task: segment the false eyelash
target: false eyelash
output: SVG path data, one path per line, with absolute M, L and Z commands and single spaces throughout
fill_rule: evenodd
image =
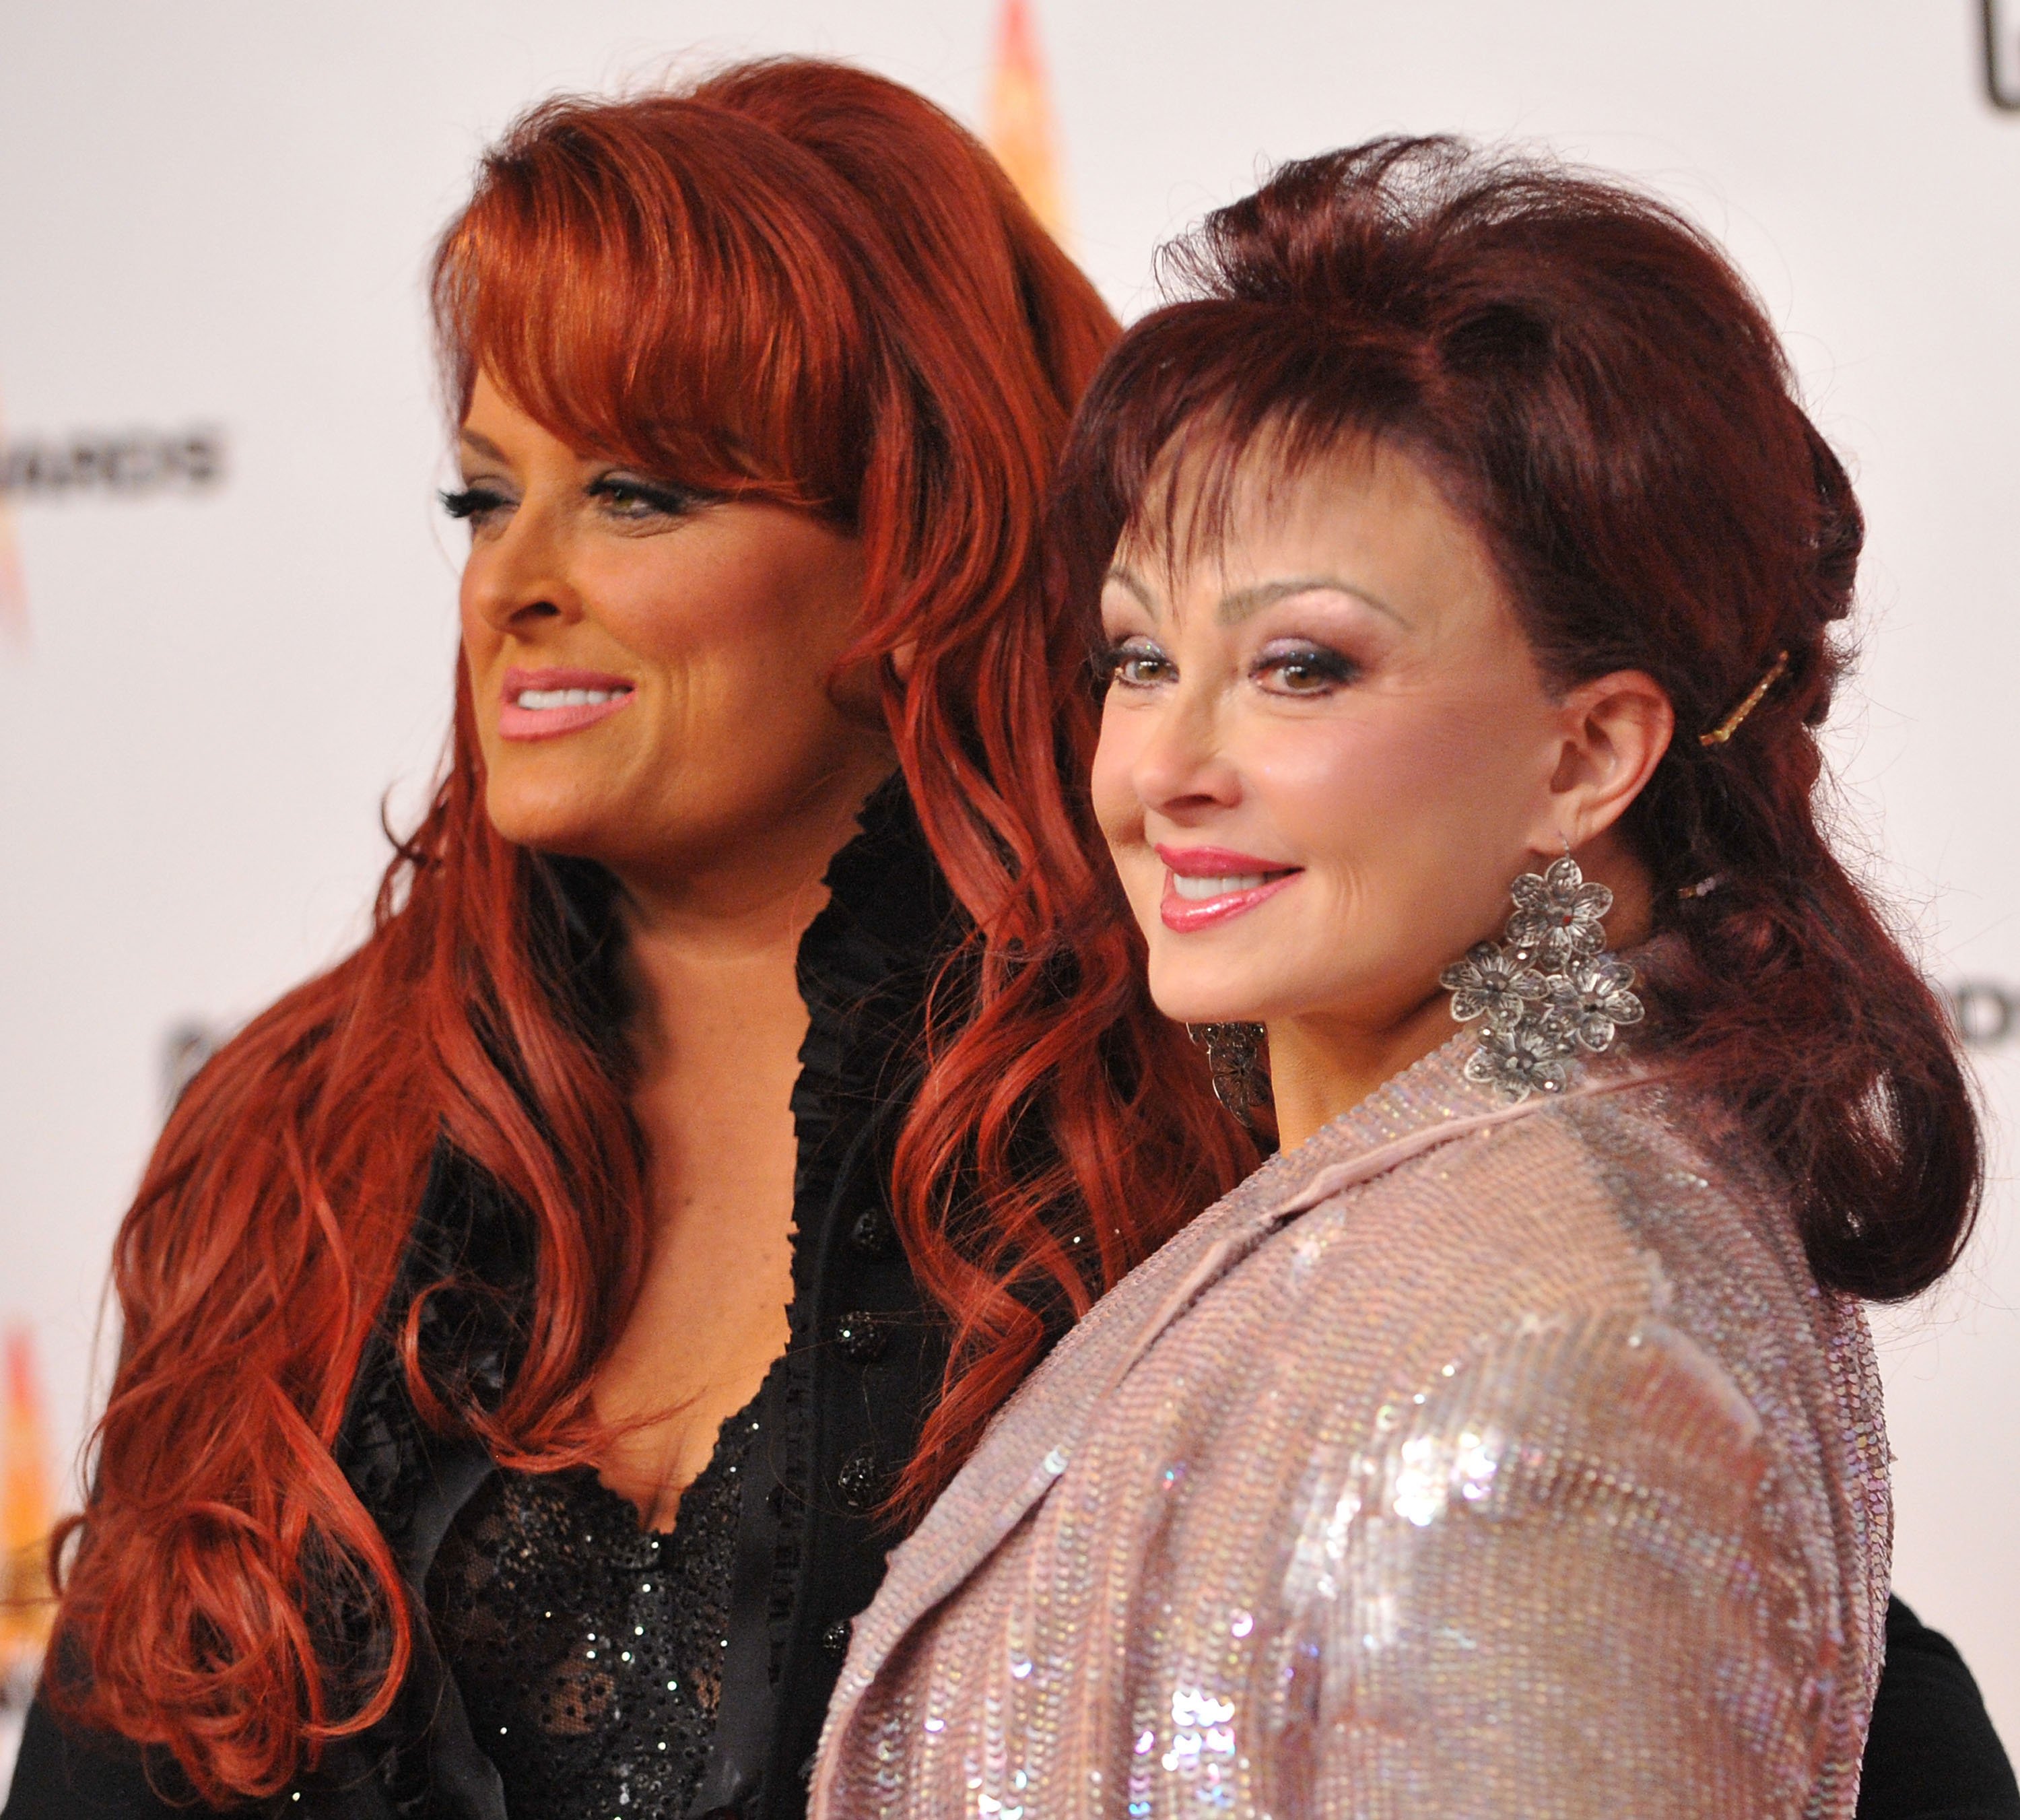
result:
M 457 490 L 444 490 L 438 495 L 444 511 L 454 520 L 466 520 L 504 503 L 500 496 L 489 489 L 478 487 Z

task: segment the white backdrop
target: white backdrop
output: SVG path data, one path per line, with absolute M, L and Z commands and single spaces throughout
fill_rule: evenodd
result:
M 986 87 L 997 0 L 436 0 L 292 9 L 216 0 L 0 2 L 0 594 L 12 519 L 27 626 L 0 641 L 0 1310 L 33 1320 L 64 1464 L 88 1415 L 88 1359 L 109 1241 L 158 1121 L 163 1044 L 176 1025 L 234 1022 L 354 940 L 383 853 L 377 805 L 416 801 L 445 729 L 452 641 L 453 554 L 430 496 L 443 474 L 419 283 L 430 236 L 458 202 L 476 151 L 522 105 L 558 88 L 634 83 L 685 63 L 777 49 L 842 54 L 895 74 L 974 120 Z M 1873 847 L 1946 982 L 1974 981 L 1983 1076 L 2003 1135 L 2019 1124 L 2020 932 L 2020 763 L 2011 736 L 2020 655 L 2014 492 L 2020 479 L 2020 117 L 1989 100 L 1978 0 L 1422 0 L 1039 1 L 1081 257 L 1125 314 L 1143 307 L 1150 247 L 1281 158 L 1393 128 L 1534 139 L 1640 177 L 1691 209 L 1733 247 L 1786 330 L 1820 423 L 1852 460 L 1871 520 L 1862 682 L 1840 737 L 1849 837 Z M 1899 1492 L 1898 1589 L 1964 1647 L 2010 1738 L 2020 1745 L 2020 1593 L 2005 1473 L 2020 1434 L 2020 1267 L 2007 1135 L 1998 1185 L 1967 1268 L 1928 1304 L 1884 1322 Z M 2020 23 L 2001 67 L 2020 85 Z

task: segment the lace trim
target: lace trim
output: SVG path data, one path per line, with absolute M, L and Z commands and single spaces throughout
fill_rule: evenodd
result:
M 679 1820 L 706 1767 L 722 1695 L 729 1595 L 744 1477 L 758 1442 L 754 1404 L 724 1422 L 710 1464 L 683 1494 L 677 1527 L 667 1533 L 644 1530 L 634 1507 L 586 1468 L 538 1477 L 501 1472 L 464 1508 L 428 1580 L 428 1610 L 444 1655 L 453 1663 L 474 1738 L 496 1764 L 515 1809 L 563 1820 L 601 1820 L 616 1812 L 643 1820 Z

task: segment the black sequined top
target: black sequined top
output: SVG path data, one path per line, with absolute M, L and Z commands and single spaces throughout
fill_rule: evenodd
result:
M 561 1820 L 681 1820 L 702 1780 L 721 1700 L 743 1476 L 758 1440 L 760 1422 L 754 1404 L 725 1422 L 708 1466 L 682 1493 L 674 1528 L 662 1535 L 642 1529 L 634 1506 L 584 1469 L 543 1476 L 500 1473 L 463 1507 L 438 1556 L 427 1587 L 428 1610 L 438 1644 L 455 1674 L 475 1739 L 499 1769 L 514 1811 Z

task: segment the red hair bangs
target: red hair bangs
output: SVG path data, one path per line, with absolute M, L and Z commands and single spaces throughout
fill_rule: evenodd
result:
M 777 133 L 701 100 L 665 96 L 621 106 L 561 98 L 533 111 L 481 163 L 474 198 L 438 248 L 431 290 L 441 368 L 460 421 L 481 371 L 550 433 L 574 447 L 625 458 L 653 474 L 707 492 L 757 496 L 852 523 L 862 483 L 862 452 L 844 426 L 862 423 L 870 408 L 866 354 L 876 343 L 841 229 L 852 201 L 832 170 Z

